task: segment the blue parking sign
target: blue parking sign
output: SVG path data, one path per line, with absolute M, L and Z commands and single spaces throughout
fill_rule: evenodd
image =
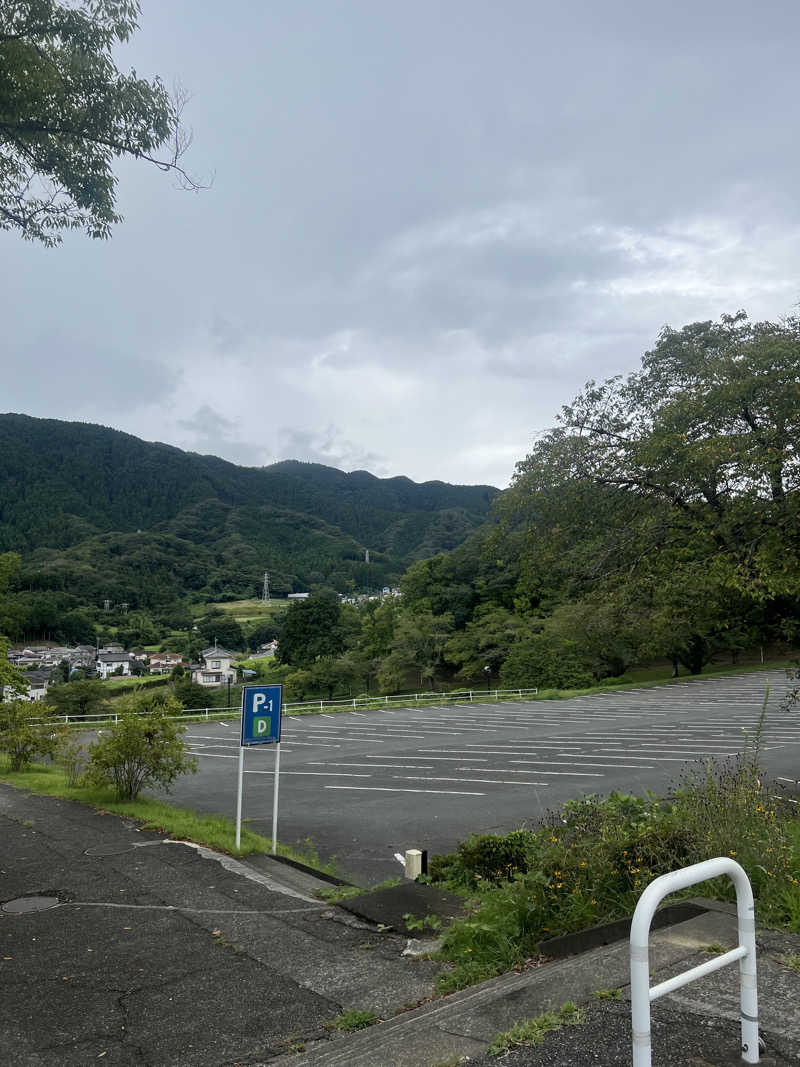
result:
M 246 746 L 280 742 L 282 702 L 282 685 L 273 685 L 269 686 L 243 686 L 242 696 L 241 746 Z

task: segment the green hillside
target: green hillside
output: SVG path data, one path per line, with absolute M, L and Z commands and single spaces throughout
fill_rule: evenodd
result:
M 89 605 L 106 598 L 139 607 L 162 607 L 190 596 L 195 602 L 255 596 L 267 569 L 273 593 L 281 595 L 317 584 L 331 585 L 343 592 L 371 589 L 395 582 L 411 562 L 457 546 L 482 523 L 498 490 L 488 486 L 455 486 L 440 482 L 417 484 L 405 478 L 380 479 L 364 471 L 348 473 L 317 464 L 288 461 L 264 468 L 249 468 L 140 439 L 103 426 L 0 414 L 0 552 L 17 551 L 24 559 L 20 585 L 31 591 L 59 592 Z

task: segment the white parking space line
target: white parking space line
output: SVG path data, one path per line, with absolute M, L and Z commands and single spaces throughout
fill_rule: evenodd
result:
M 541 766 L 579 766 L 571 761 L 548 760 L 546 761 L 529 760 L 511 760 L 510 762 L 516 765 L 520 764 Z M 601 767 L 609 769 L 655 769 L 654 766 L 631 764 L 618 764 L 594 762 L 589 762 L 580 765 L 583 766 L 590 766 Z
M 410 776 L 392 776 L 397 780 L 444 782 L 458 782 L 464 784 L 499 784 L 529 787 L 546 787 L 549 783 L 543 782 L 517 781 L 485 779 L 436 777 Z
M 486 796 L 485 792 L 460 791 L 450 790 L 432 790 L 397 787 L 372 787 L 341 785 L 328 785 L 323 788 L 328 789 L 359 791 L 399 792 L 406 793 L 447 795 L 458 796 Z
M 368 774 L 364 774 L 348 772 L 339 772 L 299 771 L 286 770 L 282 768 L 280 772 L 281 777 L 285 776 L 311 776 L 334 777 L 350 777 L 367 778 L 372 776 Z M 270 775 L 274 775 L 274 770 L 266 769 L 245 769 L 244 773 L 255 774 Z
M 341 743 L 349 742 L 370 744 L 373 743 L 385 743 L 385 739 L 373 737 L 362 738 L 350 737 L 343 738 L 341 734 L 315 735 L 324 737 L 326 741 L 331 741 L 334 737 Z M 315 742 L 302 742 L 306 744 L 312 744 Z
M 716 751 L 712 752 L 706 748 L 698 747 L 684 748 L 677 746 L 671 746 L 667 748 L 655 748 L 651 746 L 642 745 L 635 749 L 635 751 L 655 756 L 671 754 L 674 755 L 683 755 L 688 758 L 696 754 L 701 755 L 709 755 L 722 757 L 726 757 L 736 755 L 738 751 Z M 598 752 L 619 752 L 620 750 L 607 746 L 599 746 Z
M 456 756 L 448 757 L 440 757 L 425 754 L 424 759 L 431 761 L 462 762 L 466 759 L 476 763 L 480 762 L 483 763 L 488 762 L 488 759 L 483 757 Z M 399 756 L 392 756 L 388 754 L 377 756 L 372 756 L 368 754 L 364 754 L 363 758 L 368 759 L 403 759 L 412 758 L 407 755 Z
M 208 749 L 213 749 L 236 750 L 240 746 L 220 744 L 198 744 L 190 742 L 189 741 L 188 746 L 193 751 L 198 751 Z
M 293 738 L 283 743 L 294 745 L 295 746 L 313 747 L 317 748 L 319 747 L 338 748 L 343 747 L 339 744 L 331 743 L 309 742 L 300 741 Z
M 402 764 L 380 763 L 371 764 L 355 763 L 342 763 L 338 762 L 334 763 L 327 762 L 318 764 L 314 762 L 308 765 L 323 765 L 339 767 L 341 766 L 348 767 L 363 767 L 361 768 L 373 767 L 393 769 L 404 769 L 431 770 L 436 769 L 432 766 L 428 766 L 423 764 Z

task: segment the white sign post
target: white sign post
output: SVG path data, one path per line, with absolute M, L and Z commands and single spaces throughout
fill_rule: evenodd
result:
M 274 789 L 273 794 L 272 842 L 273 855 L 277 850 L 277 830 L 280 760 L 280 737 L 282 713 L 282 685 L 266 686 L 245 686 L 242 690 L 241 733 L 238 769 L 236 824 L 236 850 L 240 849 L 244 762 L 244 751 L 247 746 L 275 743 Z

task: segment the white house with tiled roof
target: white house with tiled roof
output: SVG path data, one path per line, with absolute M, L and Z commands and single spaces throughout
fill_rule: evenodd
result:
M 216 645 L 201 652 L 203 664 L 192 668 L 192 680 L 201 686 L 216 687 L 224 685 L 229 681 L 233 684 L 237 679 L 237 671 L 232 665 L 235 660 L 239 658 L 237 653 L 231 652 Z

